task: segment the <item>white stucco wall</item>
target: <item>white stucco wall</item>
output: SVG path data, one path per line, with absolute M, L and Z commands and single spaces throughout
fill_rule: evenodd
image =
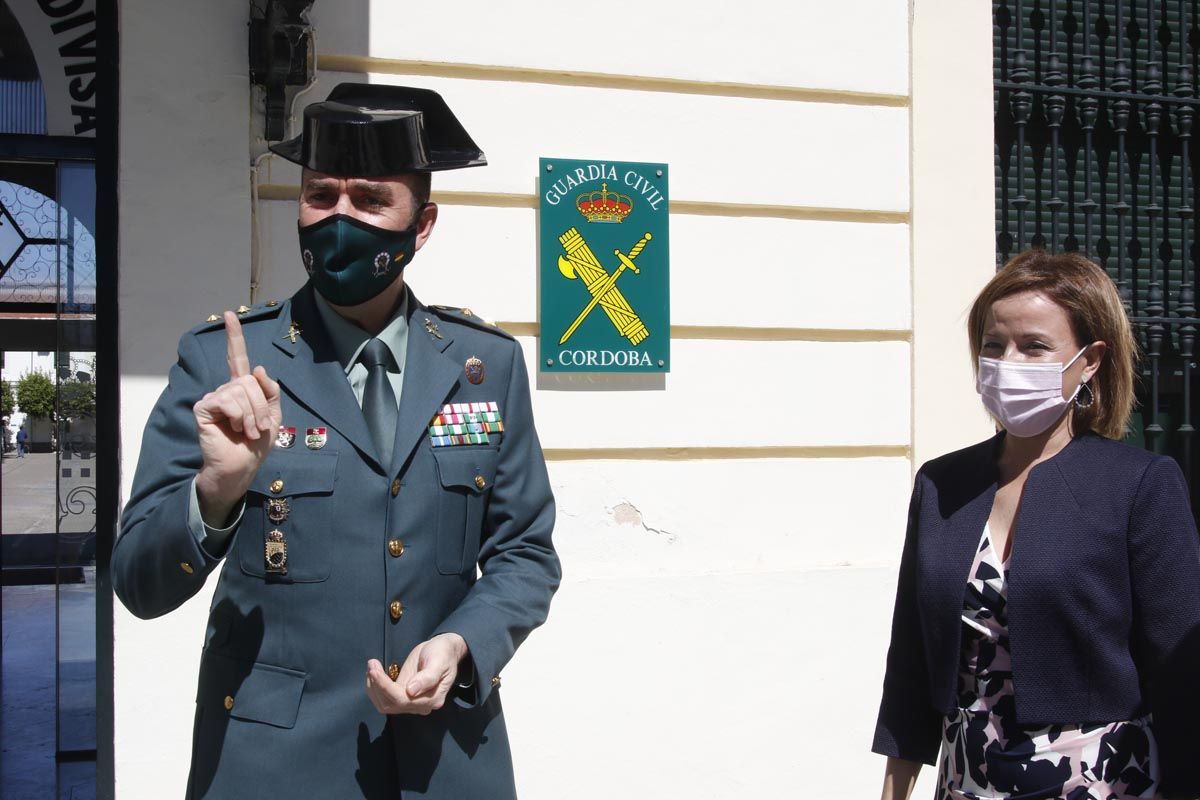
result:
M 953 104 L 922 57 L 932 48 L 962 49 L 971 65 L 955 86 L 978 104 L 991 103 L 990 73 L 977 65 L 990 51 L 990 19 L 951 0 L 752 1 L 710 11 L 674 0 L 632 3 L 579 23 L 550 1 L 508 6 L 465 0 L 443 10 L 379 1 L 317 3 L 313 15 L 321 55 L 362 57 L 362 73 L 324 72 L 302 102 L 321 99 L 339 79 L 415 84 L 441 90 L 490 158 L 488 168 L 435 175 L 434 191 L 468 192 L 472 202 L 444 202 L 435 236 L 405 275 L 423 301 L 470 306 L 483 316 L 515 324 L 535 382 L 535 412 L 544 446 L 572 458 L 549 463 L 560 512 L 555 538 L 567 572 L 547 625 L 532 636 L 503 675 L 505 700 L 521 798 L 868 796 L 877 793 L 884 760 L 869 753 L 917 430 L 931 407 L 916 387 L 937 380 L 937 414 L 951 414 L 947 437 L 973 437 L 974 395 L 912 331 L 949 343 L 962 334 L 940 311 L 936 277 L 956 264 L 935 249 L 937 232 L 962 224 L 976 235 L 954 240 L 980 266 L 957 273 L 950 309 L 991 269 L 991 202 L 985 186 L 957 204 L 937 203 L 932 147 L 972 178 L 991 175 L 990 128 L 960 127 Z M 121 322 L 123 485 L 128 492 L 145 417 L 163 385 L 179 333 L 210 314 L 249 300 L 251 133 L 245 47 L 246 3 L 228 0 L 199 7 L 128 0 L 122 4 Z M 710 331 L 673 341 L 673 371 L 660 386 L 609 391 L 565 390 L 536 372 L 536 212 L 495 194 L 533 196 L 539 155 L 667 161 L 673 200 L 702 205 L 704 213 L 672 213 L 672 323 Z M 180 795 L 186 777 L 195 676 L 211 586 L 164 620 L 138 622 L 118 606 L 116 627 L 117 789 L 121 799 Z M 264 199 L 258 203 L 262 268 L 258 300 L 286 297 L 304 280 L 296 255 L 294 202 Z M 763 401 L 789 404 L 789 425 L 768 431 L 749 423 Z M 296 168 L 269 158 L 260 180 L 275 187 L 295 185 Z M 623 423 L 603 432 L 573 422 L 600 413 Z M 649 448 L 652 457 L 617 460 L 611 448 Z M 569 77 L 572 70 L 633 77 L 622 82 Z M 823 102 L 795 90 L 856 91 Z M 926 8 L 953 37 L 921 25 Z M 189 30 L 185 40 L 161 35 L 167 28 Z M 406 59 L 415 75 L 384 59 Z M 930 141 L 927 125 L 949 127 Z
M 952 0 L 920 0 L 914 4 L 913 33 L 913 189 L 914 465 L 978 441 L 995 432 L 992 423 L 973 394 L 972 360 L 965 333 L 967 316 L 975 296 L 995 272 L 995 247 L 992 95 L 980 89 L 992 80 L 992 51 L 983 38 L 992 36 L 991 6 L 986 3 L 963 3 Z
M 124 0 L 119 4 L 121 41 L 119 214 L 122 497 L 128 497 L 144 423 L 174 361 L 178 337 L 213 311 L 236 306 L 248 295 L 249 219 L 248 175 L 249 107 L 246 23 L 248 11 L 244 0 L 217 0 L 201 3 Z M 212 585 L 173 614 L 150 623 L 137 620 L 114 600 L 116 796 L 120 799 L 182 797 L 186 780 L 199 653 Z

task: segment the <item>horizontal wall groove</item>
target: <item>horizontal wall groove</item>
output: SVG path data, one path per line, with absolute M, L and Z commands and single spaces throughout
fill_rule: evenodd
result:
M 671 325 L 671 336 L 672 340 L 766 341 L 780 341 L 844 343 L 912 342 L 912 331 L 893 329 L 823 329 L 784 327 L 721 326 L 715 325 Z M 496 325 L 510 335 L 536 337 L 540 335 L 540 325 L 536 322 L 497 321 Z
M 669 447 L 587 448 L 546 448 L 542 451 L 547 461 L 558 462 L 600 460 L 685 461 L 719 460 L 811 459 L 911 458 L 911 448 L 905 445 L 831 445 L 817 446 Z
M 805 88 L 787 86 L 630 75 L 598 72 L 397 59 L 326 53 L 317 57 L 317 69 L 334 72 L 410 75 L 475 80 L 544 84 L 562 86 L 627 90 L 814 103 L 905 108 L 911 104 L 908 95 L 843 90 Z
M 910 213 L 902 211 L 801 206 L 675 200 L 668 202 L 671 214 L 707 216 L 775 218 L 798 220 L 867 223 L 906 224 L 910 221 Z M 432 201 L 447 205 L 501 208 L 538 208 L 538 197 L 533 194 L 493 192 L 432 191 Z M 286 184 L 263 184 L 258 187 L 259 200 L 296 200 L 299 194 L 299 186 Z

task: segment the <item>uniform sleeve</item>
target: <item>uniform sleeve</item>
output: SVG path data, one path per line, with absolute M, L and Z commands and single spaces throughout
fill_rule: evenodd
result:
M 941 718 L 933 704 L 929 689 L 930 685 L 917 604 L 916 567 L 923 475 L 918 473 L 909 507 L 907 529 L 899 573 L 883 690 L 872 749 L 879 754 L 933 765 L 936 761 L 941 739 Z
M 1133 591 L 1135 650 L 1142 664 L 1148 684 L 1153 723 L 1161 761 L 1162 788 L 1165 795 L 1193 797 L 1200 793 L 1200 775 L 1193 764 L 1200 749 L 1200 682 L 1197 678 L 1197 667 L 1200 663 L 1200 542 L 1188 498 L 1187 484 L 1175 460 L 1162 456 L 1154 460 L 1144 473 L 1131 512 L 1128 529 L 1130 573 Z
M 512 368 L 505 409 L 504 432 L 497 473 L 487 511 L 479 557 L 480 577 L 459 605 L 433 634 L 458 632 L 467 643 L 477 678 L 472 688 L 459 692 L 457 699 L 470 705 L 484 703 L 497 682 L 501 671 L 530 632 L 546 620 L 551 598 L 560 583 L 561 567 L 551 541 L 555 518 L 555 507 L 542 451 L 533 423 L 528 378 L 520 346 L 514 343 Z
M 111 570 L 114 591 L 123 604 L 139 618 L 152 618 L 168 613 L 196 594 L 220 559 L 209 554 L 189 527 L 192 482 L 202 463 L 192 406 L 212 388 L 202 350 L 194 335 L 186 334 L 180 341 L 177 364 L 170 371 L 168 384 L 147 421 L 131 494 L 122 514 L 120 534 L 114 546 Z
M 209 554 L 222 559 L 227 551 L 233 532 L 237 529 L 244 514 L 246 503 L 244 497 L 230 523 L 223 527 L 219 528 L 210 525 L 205 522 L 201 513 L 195 479 L 191 481 L 187 524 L 189 531 Z

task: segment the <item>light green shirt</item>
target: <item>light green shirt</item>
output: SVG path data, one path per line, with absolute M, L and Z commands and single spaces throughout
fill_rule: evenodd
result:
M 367 369 L 358 360 L 360 352 L 371 337 L 369 333 L 339 315 L 319 293 L 314 292 L 315 305 L 328 333 L 336 355 L 345 370 L 349 383 L 361 408 L 367 373 Z M 403 384 L 403 371 L 405 366 L 408 336 L 407 314 L 408 294 L 406 289 L 401 305 L 396 314 L 376 337 L 387 346 L 392 355 L 394 363 L 387 365 L 387 374 L 399 408 Z

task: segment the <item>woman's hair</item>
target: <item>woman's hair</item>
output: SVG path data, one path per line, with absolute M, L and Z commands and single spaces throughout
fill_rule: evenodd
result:
M 1091 431 L 1112 439 L 1124 438 L 1135 403 L 1134 382 L 1137 348 L 1130 323 L 1115 285 L 1104 270 L 1082 255 L 1072 252 L 1053 254 L 1031 248 L 1014 256 L 989 282 L 975 299 L 968 319 L 968 333 L 973 363 L 977 371 L 987 315 L 994 303 L 1008 296 L 1027 291 L 1040 292 L 1066 311 L 1079 348 L 1100 340 L 1107 344 L 1107 352 L 1090 383 L 1096 401 L 1088 408 L 1073 407 L 1073 425 L 1077 432 Z

